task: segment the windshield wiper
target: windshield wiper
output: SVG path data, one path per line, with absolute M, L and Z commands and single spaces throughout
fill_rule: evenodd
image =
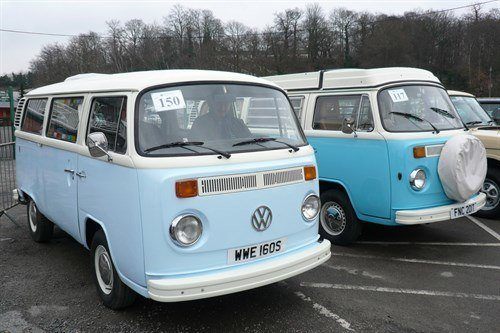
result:
M 389 114 L 393 114 L 402 116 L 408 119 L 412 119 L 416 120 L 420 122 L 427 122 L 434 130 L 437 135 L 440 131 L 437 127 L 428 120 L 414 115 L 409 113 L 399 112 L 389 112 Z
M 242 141 L 237 143 L 233 144 L 233 146 L 239 146 L 251 144 L 257 144 L 265 142 L 273 141 L 274 142 L 280 143 L 287 146 L 293 150 L 295 152 L 297 152 L 300 148 L 296 146 L 283 141 L 280 141 L 274 138 L 266 137 L 258 137 L 260 138 L 256 138 L 249 140 Z
M 446 110 L 435 107 L 430 107 L 431 110 L 439 114 L 449 118 L 455 119 L 456 117 L 448 111 Z
M 472 125 L 481 124 L 484 122 L 480 121 L 475 120 L 477 121 L 472 121 L 466 122 L 466 125 Z
M 145 150 L 146 154 L 153 151 L 167 148 L 180 147 L 192 151 L 196 153 L 201 153 L 197 151 L 189 148 L 187 147 L 189 146 L 196 146 L 207 149 L 223 156 L 224 157 L 228 159 L 231 157 L 231 154 L 227 152 L 221 151 L 217 149 L 205 146 L 204 147 L 204 142 L 198 141 L 175 141 L 177 142 L 173 142 L 157 146 L 152 147 Z

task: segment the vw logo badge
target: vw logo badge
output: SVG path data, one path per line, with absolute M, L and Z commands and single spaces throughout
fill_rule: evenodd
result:
M 272 213 L 270 209 L 266 206 L 260 206 L 253 212 L 251 220 L 252 225 L 256 231 L 263 231 L 267 229 L 271 224 L 272 220 Z

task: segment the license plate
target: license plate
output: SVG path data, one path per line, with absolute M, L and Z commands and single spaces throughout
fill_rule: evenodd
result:
M 245 247 L 237 248 L 228 250 L 228 263 L 233 264 L 250 261 L 260 258 L 270 256 L 284 251 L 284 247 L 286 240 L 286 238 L 276 240 L 262 243 Z
M 476 210 L 475 203 L 471 203 L 473 204 L 468 204 L 457 207 L 451 209 L 451 214 L 450 214 L 452 219 L 461 217 L 469 215 L 475 212 Z

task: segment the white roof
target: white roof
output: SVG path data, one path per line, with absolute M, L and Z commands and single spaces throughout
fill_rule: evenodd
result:
M 264 77 L 266 79 L 274 82 L 286 90 L 323 89 L 358 88 L 375 87 L 394 82 L 407 81 L 428 81 L 440 84 L 440 80 L 429 71 L 415 68 L 403 67 L 387 67 L 389 68 L 366 69 L 342 69 L 311 72 L 281 75 Z
M 112 74 L 100 74 L 92 73 L 76 75 L 68 78 L 63 82 L 45 86 L 30 91 L 27 96 L 39 95 L 64 94 L 91 92 L 116 91 L 139 91 L 152 86 L 177 83 L 188 82 L 219 81 L 228 81 L 246 83 L 264 84 L 276 87 L 274 83 L 253 76 L 230 72 L 199 70 L 157 70 L 153 71 L 146 71 Z
M 475 97 L 475 96 L 469 93 L 465 92 L 452 90 L 448 90 L 448 95 L 452 96 L 456 96 L 471 97 Z

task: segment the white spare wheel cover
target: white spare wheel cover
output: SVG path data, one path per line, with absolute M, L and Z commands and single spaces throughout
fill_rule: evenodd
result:
M 467 200 L 474 194 L 478 192 L 481 188 L 485 178 L 487 170 L 486 151 L 481 141 L 477 138 L 468 134 L 457 135 L 448 140 L 444 146 L 440 155 L 438 166 L 438 174 L 447 197 L 458 202 L 463 202 Z

